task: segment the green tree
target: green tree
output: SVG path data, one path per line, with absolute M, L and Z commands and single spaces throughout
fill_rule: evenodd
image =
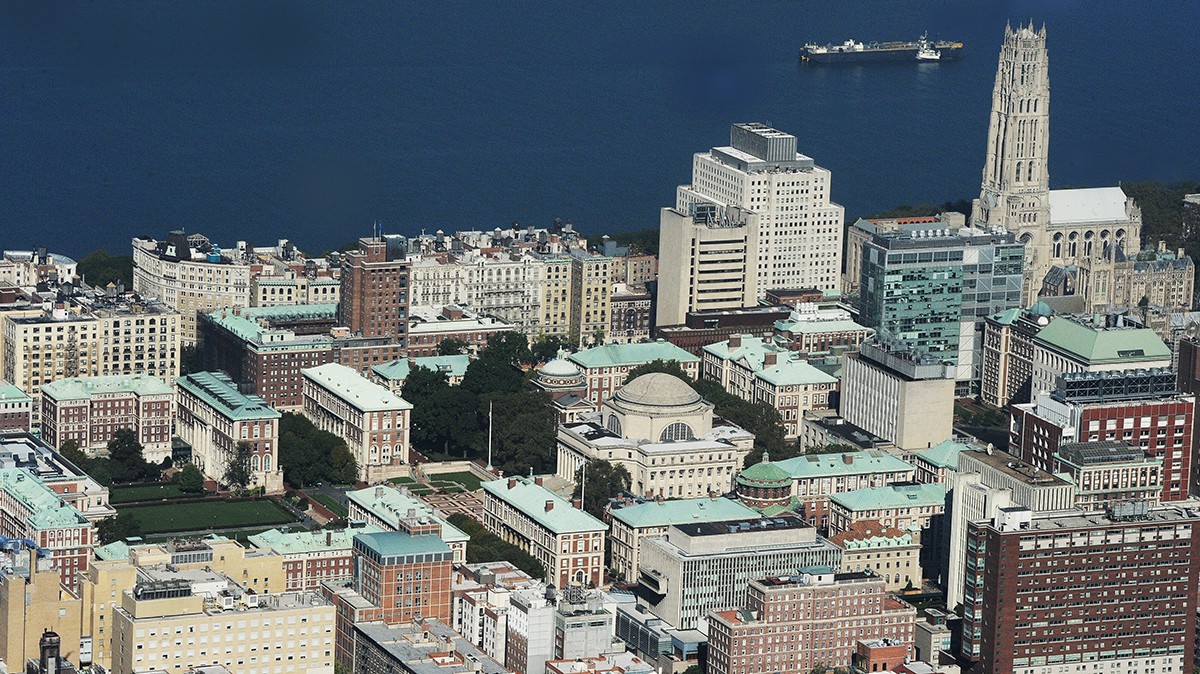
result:
M 516 365 L 528 364 L 532 359 L 532 354 L 529 348 L 528 338 L 522 333 L 515 331 L 507 331 L 494 334 L 489 338 L 486 346 L 479 354 L 480 359 L 494 359 L 501 362 Z
M 109 469 L 112 473 L 114 479 L 121 482 L 134 482 L 146 479 L 157 479 L 160 473 L 157 467 L 145 461 L 143 448 L 137 437 L 137 433 L 131 429 L 118 429 L 107 444 L 109 459 Z
M 498 354 L 490 357 L 482 357 L 470 363 L 459 387 L 476 395 L 480 395 L 496 393 L 514 393 L 525 389 L 525 380 L 523 374 L 509 361 L 502 358 Z
M 448 516 L 448 521 L 470 537 L 467 547 L 468 562 L 473 563 L 497 561 L 507 561 L 536 579 L 544 579 L 546 574 L 544 566 L 534 557 L 520 548 L 504 541 L 484 528 L 479 522 L 461 513 L 455 513 Z
M 486 422 L 487 401 L 493 401 L 495 409 L 502 412 L 494 415 L 493 450 L 493 464 L 508 474 L 526 474 L 531 470 L 536 473 L 542 473 L 553 469 L 558 418 L 549 395 L 543 392 L 522 391 L 518 393 L 486 397 L 481 403 L 481 417 Z
M 355 484 L 358 479 L 358 464 L 353 454 L 344 444 L 336 447 L 330 452 L 328 463 L 329 467 L 327 474 L 329 480 L 335 484 Z
M 676 361 L 665 361 L 661 359 L 657 359 L 650 362 L 635 367 L 628 371 L 625 378 L 624 383 L 628 383 L 640 376 L 652 373 L 665 373 L 675 376 L 694 388 L 694 383 L 690 376 L 683 370 L 681 365 Z
M 438 345 L 438 353 L 442 356 L 458 355 L 468 353 L 470 344 L 464 340 L 455 338 L 445 338 Z
M 222 480 L 234 491 L 244 491 L 252 481 L 252 475 L 250 463 L 253 448 L 248 442 L 238 442 L 229 460 Z
M 86 472 L 88 465 L 92 459 L 85 454 L 79 447 L 78 442 L 74 440 L 67 440 L 58 448 L 58 452 L 68 461 Z
M 543 335 L 530 345 L 533 361 L 539 363 L 547 362 L 557 357 L 559 352 L 567 347 L 567 342 L 557 335 Z
M 177 473 L 178 483 L 181 489 L 187 493 L 198 493 L 204 491 L 204 477 L 200 470 L 192 463 L 188 463 Z
M 803 453 L 808 454 L 838 454 L 858 452 L 859 448 L 851 445 L 839 443 L 832 443 L 819 447 L 809 448 Z M 774 454 L 771 460 L 775 460 Z
M 77 272 L 89 285 L 99 288 L 103 288 L 109 283 L 123 283 L 127 289 L 132 287 L 132 256 L 120 255 L 113 255 L 104 250 L 98 250 L 90 253 L 77 263 Z
M 593 459 L 575 472 L 574 480 L 576 485 L 573 494 L 573 499 L 582 499 L 582 509 L 597 518 L 603 518 L 605 509 L 611 499 L 629 490 L 631 482 L 631 476 L 623 465 L 615 464 L 599 459 Z
M 704 669 L 698 664 L 693 664 L 683 671 L 683 674 L 704 674 Z
M 638 253 L 650 255 L 657 255 L 659 248 L 660 233 L 657 227 L 643 229 L 626 232 L 618 232 L 611 235 L 611 239 L 623 245 L 631 247 L 631 253 Z
M 106 544 L 134 537 L 142 536 L 139 521 L 127 511 L 119 511 L 116 515 L 101 521 L 97 527 L 97 535 L 102 543 Z

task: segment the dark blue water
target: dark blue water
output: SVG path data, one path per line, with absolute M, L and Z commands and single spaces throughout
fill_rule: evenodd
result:
M 833 171 L 832 195 L 853 215 L 903 204 L 977 196 L 995 63 L 1004 23 L 1034 17 L 1050 29 L 1052 105 L 1051 177 L 1055 185 L 1098 185 L 1149 179 L 1200 178 L 1200 81 L 1195 27 L 1200 24 L 1197 3 L 975 2 L 544 3 L 51 2 L 0 5 L 0 246 L 24 248 L 43 242 L 66 253 L 128 248 L 129 236 L 182 226 L 226 242 L 241 238 L 260 244 L 285 236 L 317 252 L 369 231 L 375 219 L 391 231 L 494 227 L 515 221 L 544 225 L 559 216 L 592 233 L 656 225 L 660 206 L 672 204 L 674 186 L 689 180 L 691 153 L 726 142 L 730 121 L 761 120 L 799 135 L 802 150 Z M 923 31 L 968 44 L 963 62 L 822 68 L 797 66 L 796 48 L 805 41 L 913 39 Z

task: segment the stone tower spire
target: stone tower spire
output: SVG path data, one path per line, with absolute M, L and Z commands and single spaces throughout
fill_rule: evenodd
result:
M 1049 130 L 1049 82 L 1045 27 L 1036 30 L 1032 21 L 1026 26 L 1020 26 L 1015 30 L 1006 25 L 994 87 L 992 107 L 980 197 L 974 202 L 973 223 L 977 226 L 1000 226 L 1013 231 L 1026 246 L 1026 275 L 1024 298 L 1027 303 L 1034 299 L 1049 265 L 1048 237 L 1049 215 L 1049 183 L 1048 160 Z

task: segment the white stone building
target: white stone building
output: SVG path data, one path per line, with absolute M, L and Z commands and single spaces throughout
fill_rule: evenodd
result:
M 734 476 L 741 470 L 745 457 L 753 447 L 754 435 L 734 426 L 714 426 L 713 406 L 677 377 L 662 373 L 650 373 L 634 379 L 601 405 L 598 420 L 563 425 L 559 430 L 556 474 L 561 478 L 573 482 L 579 469 L 590 460 L 605 460 L 628 469 L 631 479 L 631 489 L 634 494 L 667 498 L 700 497 L 724 493 L 732 489 Z

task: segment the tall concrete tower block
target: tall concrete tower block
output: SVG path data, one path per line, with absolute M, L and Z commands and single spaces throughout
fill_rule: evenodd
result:
M 1034 300 L 1050 264 L 1049 237 L 1050 211 L 1048 158 L 1049 136 L 1049 98 L 1048 57 L 1045 26 L 1038 30 L 1031 23 L 1014 29 L 1006 25 L 993 92 L 993 100 L 980 196 L 973 206 L 973 224 L 978 227 L 1001 226 L 1015 233 L 1019 241 L 1026 244 L 1024 299 L 1027 305 Z

